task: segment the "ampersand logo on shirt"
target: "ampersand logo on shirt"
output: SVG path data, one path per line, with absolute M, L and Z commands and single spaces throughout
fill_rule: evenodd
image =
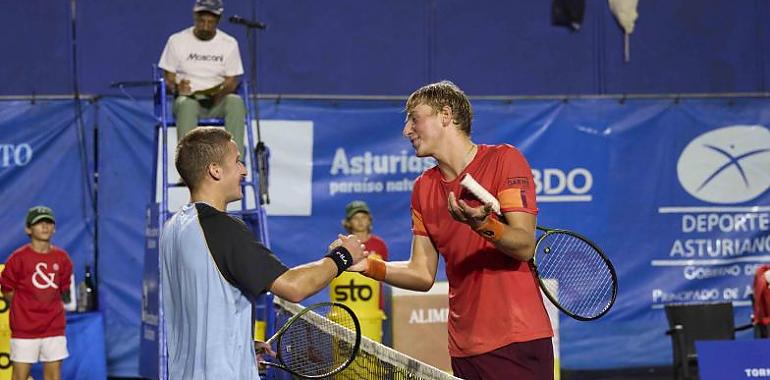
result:
M 55 282 L 55 273 L 47 273 L 48 267 L 47 263 L 42 262 L 35 265 L 35 272 L 32 276 L 32 282 L 35 287 L 39 289 L 47 289 L 51 287 L 58 290 L 58 286 Z

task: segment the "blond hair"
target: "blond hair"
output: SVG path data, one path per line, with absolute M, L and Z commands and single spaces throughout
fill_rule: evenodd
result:
M 444 80 L 439 82 L 426 85 L 413 92 L 409 97 L 406 104 L 406 112 L 409 113 L 421 104 L 425 104 L 429 106 L 437 113 L 441 111 L 445 105 L 452 109 L 452 120 L 457 125 L 461 131 L 470 137 L 473 112 L 468 98 L 465 94 L 457 85 L 448 80 Z

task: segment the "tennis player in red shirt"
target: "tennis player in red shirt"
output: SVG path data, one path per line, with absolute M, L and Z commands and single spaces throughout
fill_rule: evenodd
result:
M 444 257 L 449 285 L 449 350 L 454 374 L 465 379 L 507 379 L 534 380 L 553 379 L 552 329 L 535 277 L 528 264 L 534 253 L 537 208 L 534 183 L 529 164 L 517 149 L 509 145 L 479 145 L 470 140 L 472 109 L 467 96 L 454 83 L 443 81 L 419 88 L 409 98 L 406 105 L 407 116 L 402 134 L 411 141 L 417 157 L 433 157 L 438 165 L 425 171 L 415 182 L 411 200 L 412 232 L 413 236 L 410 260 L 398 262 L 383 262 L 369 257 L 350 269 L 363 270 L 365 275 L 399 287 L 421 291 L 429 291 L 435 280 L 439 254 Z M 491 211 L 491 205 L 484 205 L 469 193 L 461 190 L 460 181 L 468 173 L 500 201 L 504 221 L 499 220 Z

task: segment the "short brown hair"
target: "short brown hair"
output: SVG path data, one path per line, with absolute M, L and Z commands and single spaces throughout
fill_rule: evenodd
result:
M 406 112 L 408 113 L 421 104 L 425 104 L 429 106 L 436 112 L 440 112 L 444 106 L 449 106 L 452 110 L 452 116 L 453 120 L 466 135 L 470 136 L 473 112 L 468 98 L 462 90 L 449 80 L 444 80 L 439 82 L 426 85 L 413 92 L 409 97 L 406 104 Z
M 215 127 L 197 127 L 185 135 L 176 147 L 175 165 L 182 179 L 192 191 L 204 177 L 208 168 L 211 163 L 217 163 L 221 164 L 227 151 L 227 143 L 232 140 L 232 135 L 227 131 L 221 128 Z

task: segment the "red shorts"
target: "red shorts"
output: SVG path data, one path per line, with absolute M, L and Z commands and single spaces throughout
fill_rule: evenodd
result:
M 551 338 L 544 338 L 526 342 L 516 342 L 487 353 L 466 357 L 452 357 L 451 362 L 454 376 L 469 380 L 507 380 L 511 379 L 524 380 L 552 380 L 554 375 L 553 350 Z

